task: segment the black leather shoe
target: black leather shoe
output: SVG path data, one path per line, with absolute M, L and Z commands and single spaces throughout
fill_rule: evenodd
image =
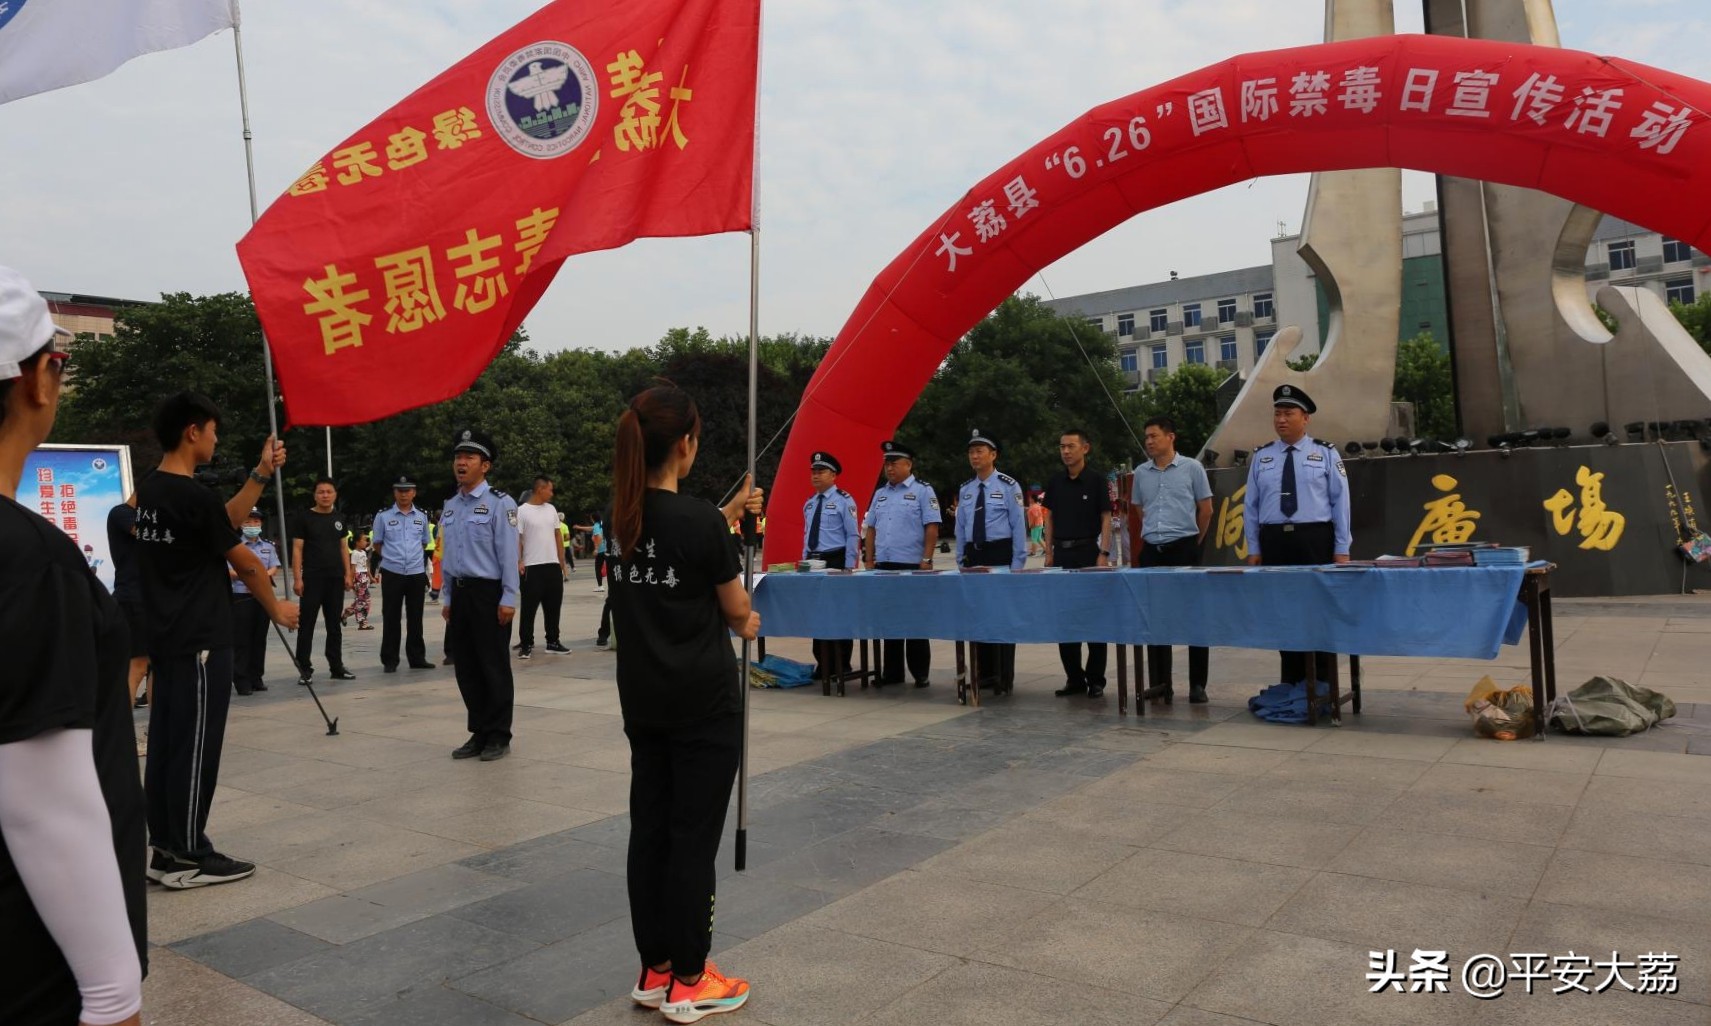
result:
M 919 689 L 928 687 L 930 683 L 928 679 L 923 678 L 914 680 L 913 687 Z
M 346 681 L 356 679 L 356 675 L 344 669 L 329 672 L 329 677 L 334 680 Z
M 487 744 L 480 753 L 480 761 L 496 761 L 505 757 L 509 752 L 509 743 L 496 743 Z
M 477 735 L 472 735 L 466 743 L 453 751 L 452 759 L 468 759 L 482 754 L 484 746 L 481 738 Z
M 1097 698 L 1102 697 L 1105 689 L 1103 685 L 1088 685 L 1086 692 L 1086 696 L 1090 698 Z
M 1058 689 L 1053 692 L 1056 697 L 1066 697 L 1087 694 L 1088 688 L 1085 684 L 1072 682 L 1067 684 L 1062 688 Z
M 389 665 L 383 665 L 383 672 L 388 673 L 396 673 L 398 669 L 397 664 L 391 664 Z
M 1166 704 L 1172 704 L 1173 694 L 1173 686 L 1170 682 L 1148 688 L 1138 697 L 1143 700 L 1161 700 Z
M 1205 704 L 1209 701 L 1206 690 L 1205 685 L 1190 685 L 1189 700 L 1191 704 Z
M 258 681 L 252 685 L 252 690 L 258 692 L 267 691 L 268 689 L 264 682 Z
M 422 662 L 413 662 L 409 664 L 409 668 L 414 670 L 431 669 L 435 668 L 435 663 L 424 661 Z
M 236 693 L 240 696 L 248 696 L 252 694 L 252 689 L 236 689 Z
M 450 666 L 455 664 L 452 656 L 446 655 L 440 665 L 445 666 Z

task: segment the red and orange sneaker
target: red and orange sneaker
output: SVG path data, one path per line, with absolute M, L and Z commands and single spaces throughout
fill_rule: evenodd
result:
M 632 1000 L 637 1004 L 652 1009 L 660 1008 L 667 995 L 673 977 L 669 971 L 659 972 L 647 966 L 643 966 L 636 984 L 631 993 Z
M 705 964 L 701 980 L 693 985 L 685 984 L 673 975 L 665 1000 L 660 1009 L 667 1019 L 675 1023 L 687 1024 L 696 1022 L 708 1015 L 734 1011 L 742 1006 L 749 996 L 750 988 L 747 980 L 725 977 L 712 962 L 708 960 Z

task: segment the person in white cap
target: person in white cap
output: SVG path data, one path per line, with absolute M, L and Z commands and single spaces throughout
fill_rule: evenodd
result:
M 61 393 L 66 355 L 58 346 L 69 334 L 53 325 L 46 303 L 16 271 L 0 267 L 0 640 L 8 665 L 0 677 L 0 917 L 7 954 L 0 961 L 0 1023 L 138 1024 L 146 949 L 144 800 L 138 778 L 128 685 L 129 629 L 124 616 L 70 538 L 17 499 L 26 457 L 51 434 Z

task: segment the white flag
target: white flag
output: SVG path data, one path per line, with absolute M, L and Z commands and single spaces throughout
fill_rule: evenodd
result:
M 127 61 L 143 54 L 185 46 L 237 23 L 235 0 L 0 0 L 0 103 L 88 81 L 110 74 Z

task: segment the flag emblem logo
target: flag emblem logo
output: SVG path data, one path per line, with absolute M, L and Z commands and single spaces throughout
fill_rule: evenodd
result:
M 9 21 L 21 10 L 27 0 L 0 0 L 0 28 L 4 28 Z
M 578 50 L 562 42 L 541 41 L 512 52 L 493 72 L 486 93 L 487 114 L 501 138 L 517 152 L 535 159 L 553 159 L 575 150 L 591 133 L 598 106 L 598 88 L 593 66 Z

